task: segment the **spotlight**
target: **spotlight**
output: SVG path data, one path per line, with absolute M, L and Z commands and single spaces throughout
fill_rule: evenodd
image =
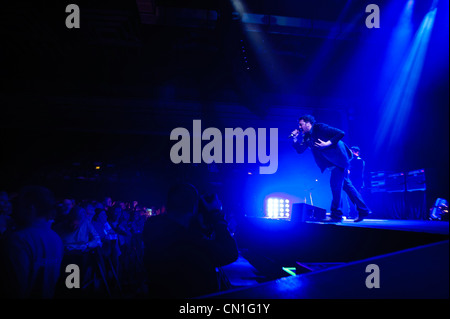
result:
M 281 219 L 288 219 L 290 218 L 289 209 L 289 200 L 285 198 L 277 197 L 270 197 L 266 199 L 265 204 L 265 214 L 264 214 L 266 218 Z

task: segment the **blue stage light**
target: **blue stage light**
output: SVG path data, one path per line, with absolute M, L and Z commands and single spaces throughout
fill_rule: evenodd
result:
M 265 206 L 265 217 L 267 218 L 280 219 L 288 219 L 290 218 L 289 199 L 281 197 L 282 196 L 278 196 L 276 197 L 270 197 L 266 198 L 264 208 Z
M 413 41 L 407 50 L 406 56 L 402 57 L 402 61 L 396 75 L 394 76 L 384 100 L 382 107 L 381 121 L 379 121 L 378 129 L 375 136 L 378 136 L 375 147 L 377 151 L 388 146 L 392 145 L 400 140 L 413 106 L 414 98 L 421 74 L 425 59 L 427 49 L 436 14 L 437 8 L 434 8 L 426 14 L 414 36 Z

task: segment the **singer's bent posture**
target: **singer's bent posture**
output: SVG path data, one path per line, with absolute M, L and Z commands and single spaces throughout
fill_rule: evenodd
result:
M 348 176 L 348 172 L 349 162 L 352 157 L 352 153 L 348 146 L 341 140 L 345 134 L 342 130 L 332 127 L 322 123 L 315 123 L 314 117 L 310 115 L 305 115 L 299 118 L 299 130 L 292 131 L 293 141 L 293 146 L 298 153 L 302 153 L 309 147 L 312 151 L 316 163 L 323 173 L 327 167 L 331 169 L 330 185 L 332 193 L 331 216 L 325 221 L 333 221 L 338 222 L 342 220 L 341 197 L 342 189 L 346 192 L 351 200 L 356 206 L 358 212 L 358 216 L 354 222 L 362 221 L 369 213 L 369 209 L 362 198 L 360 194 L 352 184 Z

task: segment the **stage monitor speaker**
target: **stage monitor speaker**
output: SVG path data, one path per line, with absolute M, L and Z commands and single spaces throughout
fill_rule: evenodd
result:
M 406 185 L 405 174 L 401 172 L 397 173 L 389 174 L 386 179 L 386 188 L 387 192 L 393 193 L 394 192 L 404 192 L 406 189 Z
M 425 172 L 424 168 L 419 170 L 411 171 L 406 174 L 406 187 L 407 191 L 426 191 L 426 183 Z
M 326 218 L 326 210 L 322 208 L 317 207 L 304 203 L 296 203 L 291 206 L 293 207 L 292 208 L 291 221 L 303 222 L 308 221 L 318 221 L 322 220 Z

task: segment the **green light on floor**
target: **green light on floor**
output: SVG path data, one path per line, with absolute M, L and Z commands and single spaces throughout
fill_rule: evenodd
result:
M 287 272 L 288 274 L 292 276 L 296 276 L 295 270 L 297 269 L 294 267 L 282 267 L 283 271 Z

